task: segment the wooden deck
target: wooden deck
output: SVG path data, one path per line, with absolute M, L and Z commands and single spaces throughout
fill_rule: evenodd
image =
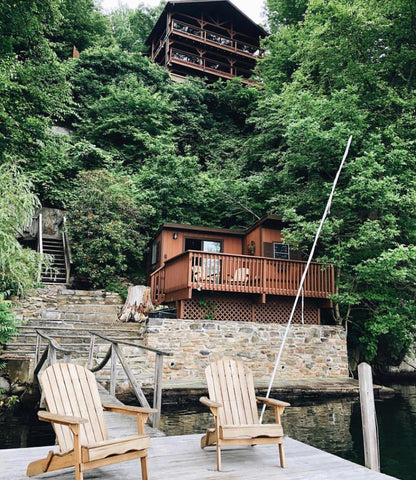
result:
M 285 441 L 286 469 L 280 469 L 277 446 L 236 447 L 223 449 L 223 472 L 216 472 L 216 463 L 215 448 L 200 449 L 201 434 L 170 437 L 158 436 L 158 432 L 150 431 L 152 437 L 152 446 L 149 452 L 149 469 L 150 479 L 156 480 L 167 479 L 196 480 L 277 480 L 330 480 L 338 478 L 345 480 L 385 480 L 395 478 L 372 471 L 358 465 L 286 437 Z M 0 480 L 27 480 L 26 473 L 27 464 L 31 461 L 44 457 L 49 450 L 57 447 L 36 447 L 32 448 L 0 450 Z M 135 460 L 90 471 L 84 474 L 85 480 L 99 479 L 106 480 L 140 480 L 140 462 Z M 134 431 L 135 425 L 128 416 L 120 423 L 122 415 L 105 414 L 111 436 L 119 436 L 121 430 L 124 435 Z M 68 469 L 39 476 L 32 478 L 39 479 L 74 480 L 74 469 Z
M 201 434 L 178 436 L 166 436 L 161 432 L 146 426 L 146 431 L 152 438 L 152 446 L 149 450 L 149 472 L 151 480 L 173 479 L 188 480 L 330 480 L 338 478 L 345 480 L 395 480 L 394 477 L 378 473 L 287 437 L 284 442 L 286 461 L 286 469 L 280 469 L 278 449 L 276 445 L 264 445 L 253 447 L 224 447 L 222 457 L 222 472 L 216 472 L 216 457 L 215 448 L 211 447 L 201 450 L 200 446 Z M 0 480 L 27 480 L 26 469 L 29 462 L 45 457 L 48 451 L 58 447 L 51 446 L 16 449 L 0 449 Z M 139 459 L 85 472 L 84 480 L 100 479 L 105 480 L 141 480 Z M 130 416 L 104 412 L 110 438 L 137 433 L 136 420 Z M 74 468 L 31 477 L 36 479 L 74 480 Z M 100 387 L 100 396 L 103 402 L 119 402 L 111 396 L 104 389 Z
M 168 260 L 160 267 L 151 274 L 151 287 L 152 303 L 158 304 L 192 297 L 192 290 L 204 290 L 220 292 L 231 292 L 266 295 L 295 296 L 307 262 L 295 260 L 277 259 L 262 257 L 193 251 L 187 251 Z M 335 291 L 334 282 L 334 269 L 332 265 L 326 265 L 319 263 L 311 263 L 305 280 L 303 293 L 305 297 L 325 299 Z

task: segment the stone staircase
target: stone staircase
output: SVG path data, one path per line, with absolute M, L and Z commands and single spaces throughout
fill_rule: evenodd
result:
M 2 356 L 11 358 L 16 357 L 34 360 L 37 336 L 35 329 L 37 328 L 56 340 L 65 347 L 73 351 L 72 358 L 77 361 L 84 361 L 88 358 L 90 341 L 90 331 L 96 331 L 108 337 L 139 343 L 143 343 L 143 324 L 133 323 L 120 323 L 117 319 L 117 314 L 120 310 L 124 302 L 118 294 L 101 291 L 70 290 L 58 285 L 47 285 L 42 289 L 38 289 L 31 295 L 15 303 L 13 311 L 22 322 L 18 336 L 4 348 Z M 110 346 L 106 343 L 105 350 Z

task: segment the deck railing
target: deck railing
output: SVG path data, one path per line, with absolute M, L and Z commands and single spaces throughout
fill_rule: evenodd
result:
M 232 78 L 239 76 L 246 78 L 250 77 L 252 73 L 250 70 L 211 59 L 188 52 L 174 48 L 171 48 L 169 58 L 171 62 L 180 63 L 204 72 L 208 72 L 228 78 Z
M 208 30 L 174 19 L 172 22 L 172 31 L 186 37 L 200 40 L 202 43 L 214 45 L 228 51 L 237 53 L 254 58 L 264 58 L 264 51 L 258 47 L 247 42 L 240 40 L 233 39 L 224 35 Z
M 151 287 L 152 301 L 156 304 L 177 299 L 189 289 L 246 293 L 295 296 L 297 292 L 303 272 L 306 266 L 306 262 L 301 261 L 216 253 L 188 251 L 169 260 L 151 275 Z M 303 287 L 303 293 L 304 297 L 326 298 L 334 292 L 334 273 L 333 266 L 319 263 L 311 263 Z

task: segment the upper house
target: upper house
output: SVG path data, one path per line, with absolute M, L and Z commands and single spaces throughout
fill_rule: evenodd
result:
M 306 263 L 300 260 L 298 252 L 294 251 L 285 243 L 281 233 L 283 226 L 282 219 L 274 215 L 269 215 L 243 230 L 214 228 L 170 223 L 164 223 L 157 232 L 152 242 L 150 260 L 150 278 L 152 300 L 154 304 L 170 304 L 176 308 L 178 318 L 252 321 L 266 323 L 287 323 Z M 322 315 L 327 315 L 332 303 L 328 297 L 334 293 L 334 266 L 311 262 L 305 281 L 301 298 L 294 316 L 294 323 L 320 324 Z
M 151 50 L 151 57 L 155 62 L 169 70 L 173 78 L 182 78 L 188 75 L 206 77 L 210 80 L 225 79 L 230 79 L 239 76 L 247 83 L 254 83 L 251 79 L 256 62 L 258 58 L 263 58 L 264 52 L 260 47 L 260 40 L 267 36 L 267 32 L 255 23 L 228 0 L 213 1 L 209 0 L 179 0 L 168 2 L 146 41 Z

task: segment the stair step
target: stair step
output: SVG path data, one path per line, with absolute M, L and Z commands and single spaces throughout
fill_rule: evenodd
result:
M 19 327 L 19 334 L 6 346 L 5 353 L 13 355 L 24 354 L 33 357 L 35 352 L 37 335 L 35 329 L 41 330 L 46 334 L 60 342 L 62 346 L 73 351 L 72 358 L 88 358 L 91 339 L 91 331 L 101 332 L 106 336 L 122 341 L 127 341 L 140 345 L 143 341 L 141 337 L 141 327 L 135 323 L 128 324 L 117 322 L 117 316 L 123 304 L 121 297 L 117 294 L 100 290 L 94 291 L 69 289 L 65 285 L 65 276 L 57 272 L 51 276 L 44 273 L 44 278 L 51 286 L 39 289 L 30 298 L 23 300 L 15 307 L 14 311 L 17 317 L 23 320 L 25 324 Z M 101 357 L 108 349 L 109 343 L 96 337 L 97 351 Z M 125 356 L 131 355 L 131 350 L 126 347 Z M 61 284 L 55 284 L 52 280 L 62 280 Z M 42 341 L 42 351 L 46 345 L 46 341 Z M 139 349 L 136 356 L 144 355 Z

